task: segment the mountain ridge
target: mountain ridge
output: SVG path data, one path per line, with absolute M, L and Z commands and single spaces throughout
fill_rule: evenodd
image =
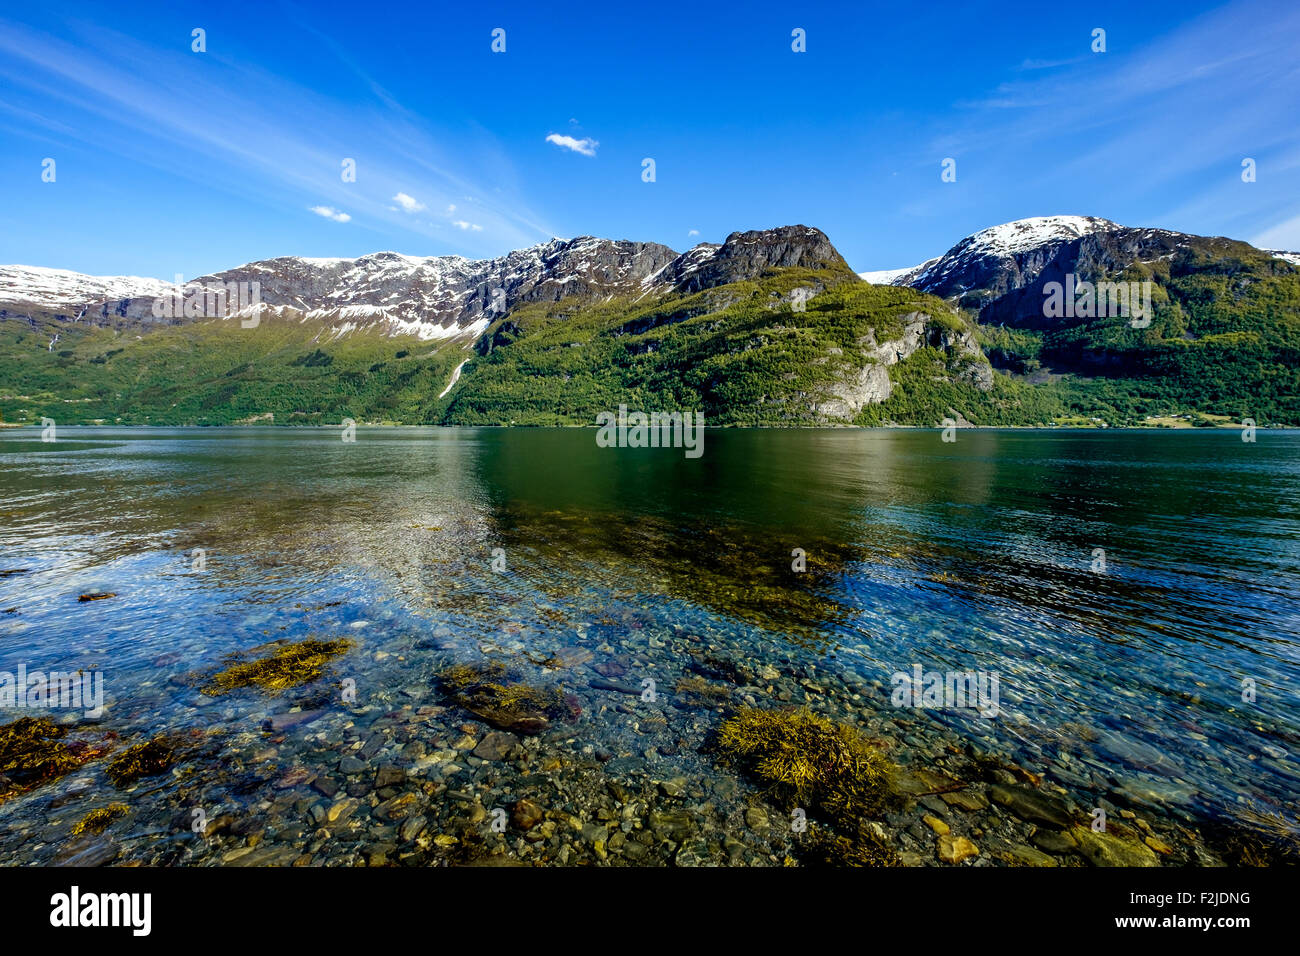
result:
M 374 252 L 355 258 L 281 256 L 255 261 L 185 281 L 184 289 L 213 290 L 227 283 L 258 283 L 264 306 L 289 308 L 304 314 L 335 309 L 370 307 L 376 316 L 423 328 L 429 338 L 448 338 L 448 322 L 467 334 L 483 330 L 482 320 L 530 301 L 629 294 L 649 295 L 685 284 L 692 290 L 753 275 L 769 264 L 780 267 L 816 264 L 821 256 L 844 263 L 824 233 L 804 225 L 732 233 L 723 244 L 701 243 L 682 253 L 657 243 L 584 236 L 552 240 L 489 259 L 470 259 L 460 256 L 417 257 L 391 252 Z M 36 312 L 62 318 L 150 321 L 158 317 L 153 303 L 176 292 L 175 282 L 144 277 L 90 276 L 66 270 L 20 265 L 0 265 L 0 315 Z M 356 311 L 349 316 L 354 321 L 364 316 Z
M 128 277 L 93 277 L 33 267 L 0 267 L 0 412 L 12 421 L 48 415 L 87 421 L 193 424 L 359 420 L 449 424 L 573 424 L 629 401 L 653 408 L 705 410 L 711 423 L 763 425 L 996 424 L 1133 424 L 1165 419 L 1200 425 L 1255 417 L 1260 423 L 1300 423 L 1300 272 L 1289 258 L 1235 240 L 1124 226 L 1099 217 L 1042 217 L 982 229 L 916 270 L 892 270 L 892 284 L 871 284 L 851 270 L 824 232 L 804 224 L 731 233 L 723 243 L 701 243 L 681 254 L 662 244 L 584 237 L 556 239 L 489 260 L 373 253 L 353 259 L 277 257 L 196 279 L 196 289 L 257 282 L 262 300 L 217 314 L 155 309 L 159 290 L 176 291 L 169 282 Z M 1151 289 L 1151 321 L 1140 328 L 1121 315 L 1047 314 L 1045 293 L 1060 279 L 1146 283 Z

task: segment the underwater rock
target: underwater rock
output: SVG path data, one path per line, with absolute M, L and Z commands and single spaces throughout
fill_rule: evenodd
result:
M 698 677 L 680 679 L 675 686 L 672 704 L 680 709 L 715 709 L 726 703 L 731 698 L 731 688 L 724 685 L 711 683 Z
M 549 728 L 551 721 L 557 719 L 576 719 L 577 713 L 572 703 L 557 687 L 538 688 L 512 678 L 503 665 L 493 663 L 484 665 L 455 665 L 438 675 L 439 687 L 449 699 L 485 722 L 500 729 L 523 735 L 535 735 Z
M 765 809 L 757 806 L 746 808 L 745 815 L 746 825 L 750 828 L 756 830 L 766 830 L 770 825 L 769 815 Z
M 147 742 L 131 747 L 119 754 L 106 769 L 106 773 L 118 788 L 125 788 L 143 777 L 158 775 L 170 769 L 176 758 L 174 745 L 168 738 L 161 736 Z
M 326 713 L 326 709 L 317 709 L 285 713 L 273 715 L 262 722 L 262 731 L 272 733 L 277 733 L 310 723 L 314 721 Z
M 1078 847 L 1078 843 L 1068 831 L 1055 832 L 1040 830 L 1032 835 L 1032 842 L 1041 849 L 1050 853 L 1066 853 L 1074 851 Z
M 948 835 L 939 836 L 938 845 L 938 858 L 947 864 L 957 864 L 971 857 L 978 856 L 980 852 L 977 846 L 967 837 Z
M 487 734 L 472 751 L 473 755 L 480 759 L 492 761 L 500 760 L 506 757 L 518 742 L 518 738 L 508 733 L 495 731 Z
M 1070 832 L 1079 845 L 1078 853 L 1095 866 L 1104 867 L 1116 866 L 1123 867 L 1152 867 L 1160 865 L 1154 851 L 1143 843 L 1130 842 L 1108 833 L 1096 832 L 1085 826 L 1076 826 Z
M 950 834 L 950 828 L 948 824 L 942 820 L 930 814 L 923 815 L 923 820 L 937 836 L 944 836 Z
M 543 820 L 544 813 L 543 809 L 531 800 L 521 799 L 512 807 L 511 818 L 512 824 L 522 830 L 529 831 Z
M 1003 860 L 1011 865 L 1017 866 L 1040 867 L 1055 867 L 1059 864 L 1052 856 L 1028 846 L 1016 845 L 1011 847 L 1001 855 Z
M 373 812 L 377 818 L 393 821 L 400 821 L 405 819 L 415 811 L 419 798 L 416 793 L 407 792 L 398 795 L 376 807 Z
M 1044 824 L 1060 829 L 1068 829 L 1074 822 L 1074 817 L 1065 801 L 1058 797 L 1045 793 L 1030 791 L 1023 788 L 994 785 L 989 788 L 988 794 L 993 802 L 1005 807 L 1020 818 L 1030 822 Z
M 89 834 L 84 834 L 65 845 L 57 854 L 52 865 L 62 867 L 95 867 L 104 865 L 116 859 L 120 852 L 120 847 L 110 839 Z
M 605 690 L 639 697 L 643 690 L 638 686 L 623 682 L 606 679 L 594 679 L 588 684 L 592 689 L 601 690 Z

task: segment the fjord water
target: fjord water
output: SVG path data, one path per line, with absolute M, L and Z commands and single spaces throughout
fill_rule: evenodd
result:
M 703 641 L 761 673 L 759 705 L 810 704 L 847 687 L 832 709 L 856 720 L 886 713 L 899 734 L 894 757 L 942 727 L 1089 799 L 1114 793 L 1173 812 L 1222 817 L 1291 805 L 1300 791 L 1300 714 L 1300 432 L 1263 431 L 1249 444 L 1235 431 L 960 431 L 954 444 L 923 430 L 708 430 L 701 459 L 670 449 L 597 448 L 592 429 L 359 429 L 352 444 L 330 429 L 59 429 L 55 444 L 26 428 L 0 434 L 0 671 L 89 669 L 103 673 L 107 708 L 97 723 L 129 740 L 197 727 L 249 734 L 292 701 L 252 691 L 213 701 L 196 693 L 184 675 L 213 670 L 226 655 L 284 638 L 349 637 L 357 644 L 331 675 L 355 679 L 358 704 L 433 701 L 432 675 L 450 662 L 500 654 L 548 657 L 577 646 L 595 655 L 551 676 L 582 703 L 573 746 L 618 755 L 620 768 L 642 759 L 637 735 L 589 670 L 612 653 L 630 662 L 625 682 L 653 678 L 663 694 L 691 672 L 682 641 Z M 914 668 L 998 673 L 1001 705 L 996 719 L 961 710 L 901 710 L 891 706 L 892 674 Z M 66 792 L 66 782 L 0 806 L 0 823 L 41 834 L 50 794 Z M 697 773 L 710 772 L 695 739 L 654 757 Z M 5 857 L 22 861 L 28 842 L 5 841 Z M 807 552 L 807 573 L 791 571 L 793 549 Z M 89 591 L 115 597 L 79 603 Z M 6 709 L 3 721 L 32 713 Z

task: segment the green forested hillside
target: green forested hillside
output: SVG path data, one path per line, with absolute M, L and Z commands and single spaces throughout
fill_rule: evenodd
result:
M 1300 269 L 1244 243 L 1188 237 L 1176 255 L 1147 262 L 1136 262 L 1106 277 L 1121 281 L 1152 281 L 1155 314 L 1148 328 L 1134 329 L 1122 318 L 1076 319 L 1047 328 L 1037 315 L 981 330 L 984 347 L 996 367 L 1035 378 L 1045 370 L 1069 374 L 1053 387 L 1074 411 L 1118 423 L 1138 421 L 1144 415 L 1203 414 L 1254 418 L 1260 422 L 1300 424 Z
M 949 415 L 978 425 L 1141 424 L 1149 416 L 1179 416 L 1196 425 L 1253 417 L 1261 424 L 1300 424 L 1300 272 L 1260 253 L 1258 259 L 1197 261 L 1195 255 L 1131 267 L 1115 278 L 1155 281 L 1156 314 L 1150 329 L 1132 329 L 1125 319 L 1085 319 L 1046 328 L 1026 324 L 976 325 L 972 315 L 914 289 L 868 285 L 846 270 L 785 269 L 691 294 L 676 293 L 644 300 L 531 302 L 500 318 L 479 339 L 430 342 L 361 330 L 338 336 L 323 324 L 270 318 L 253 330 L 219 319 L 148 329 L 105 329 L 54 319 L 0 318 L 0 411 L 7 422 L 36 422 L 43 414 L 63 423 L 181 424 L 375 422 L 480 425 L 592 425 L 597 413 L 623 405 L 640 410 L 701 410 L 710 425 L 934 425 Z M 885 401 L 843 405 L 886 343 L 908 343 L 907 324 L 913 325 L 906 357 L 886 369 L 893 390 Z M 791 302 L 800 287 L 815 292 L 801 312 Z M 463 362 L 461 378 L 440 398 Z
M 410 337 L 389 338 L 375 333 L 355 333 L 330 341 L 319 325 L 267 320 L 254 329 L 242 329 L 235 320 L 208 320 L 137 333 L 63 324 L 56 326 L 60 336 L 52 351 L 46 349 L 56 327 L 52 321 L 32 329 L 25 320 L 0 320 L 0 410 L 9 422 L 38 420 L 43 414 L 65 423 L 184 425 L 227 424 L 255 418 L 265 423 L 300 424 L 338 423 L 346 415 L 365 421 L 424 422 L 455 365 L 468 354 L 459 344 L 432 344 Z

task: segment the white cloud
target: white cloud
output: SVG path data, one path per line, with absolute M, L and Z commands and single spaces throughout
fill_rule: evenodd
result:
M 482 231 L 482 226 L 477 224 L 473 224 L 467 221 L 459 220 L 452 223 L 453 225 L 462 230 L 480 232 Z
M 546 137 L 546 141 L 566 149 L 588 156 L 595 156 L 599 143 L 589 138 L 579 139 L 566 135 L 551 133 Z
M 426 206 L 411 196 L 403 192 L 398 192 L 393 198 L 401 207 L 406 213 L 415 213 L 425 210 Z
M 309 207 L 312 212 L 318 215 L 341 223 L 345 223 L 350 221 L 352 217 L 348 214 L 329 206 L 320 205 Z
M 700 235 L 699 230 L 695 229 L 688 230 L 688 237 L 693 237 Z
M 449 204 L 446 211 L 445 215 L 450 216 L 454 214 L 457 208 L 455 204 Z

